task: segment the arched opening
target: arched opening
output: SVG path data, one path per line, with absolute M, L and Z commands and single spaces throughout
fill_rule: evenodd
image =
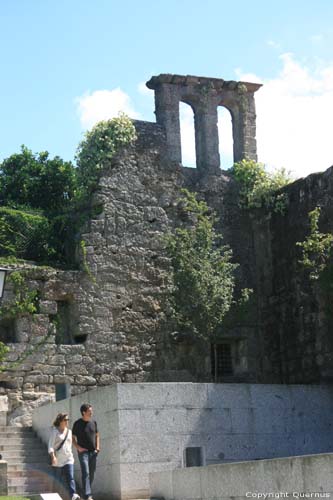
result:
M 179 106 L 180 126 L 181 143 L 182 161 L 182 165 L 187 167 L 196 168 L 195 136 L 194 119 L 194 113 L 192 107 L 186 103 L 180 102 Z
M 233 165 L 234 161 L 233 147 L 234 147 L 233 139 L 232 122 L 232 116 L 229 110 L 225 107 L 219 106 L 218 109 L 218 122 L 219 144 L 219 151 L 220 155 L 221 169 L 226 170 L 230 168 Z

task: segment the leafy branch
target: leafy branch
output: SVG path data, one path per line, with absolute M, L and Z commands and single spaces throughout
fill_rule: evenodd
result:
M 190 227 L 179 227 L 165 237 L 167 253 L 171 260 L 172 270 L 170 277 L 170 292 L 168 298 L 168 303 L 171 317 L 176 323 L 181 331 L 206 339 L 214 337 L 226 314 L 233 304 L 237 303 L 234 298 L 235 282 L 234 272 L 238 265 L 232 262 L 232 251 L 229 246 L 222 244 L 222 235 L 215 231 L 214 226 L 217 220 L 215 213 L 211 213 L 210 209 L 204 201 L 198 201 L 195 194 L 186 190 L 182 190 L 183 197 L 180 201 L 180 206 L 190 223 Z M 241 301 L 246 301 L 251 293 L 250 289 L 243 289 Z

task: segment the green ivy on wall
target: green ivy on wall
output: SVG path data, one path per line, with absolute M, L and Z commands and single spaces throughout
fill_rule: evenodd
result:
M 276 213 L 284 214 L 287 208 L 288 200 L 286 193 L 279 193 L 280 189 L 291 182 L 292 180 L 288 172 L 284 168 L 279 169 L 272 173 L 268 172 L 263 164 L 248 159 L 244 159 L 234 164 L 231 171 L 240 186 L 240 198 L 239 203 L 241 208 L 245 209 L 260 208 L 264 207 Z

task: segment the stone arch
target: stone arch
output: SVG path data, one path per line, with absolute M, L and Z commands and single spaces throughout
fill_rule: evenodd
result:
M 255 130 L 255 109 L 254 94 L 262 85 L 244 82 L 226 81 L 222 79 L 166 74 L 162 74 L 151 78 L 147 84 L 148 88 L 155 90 L 155 96 L 156 118 L 158 123 L 165 128 L 169 160 L 181 163 L 181 142 L 180 135 L 179 102 L 181 101 L 191 105 L 194 109 L 195 123 L 196 159 L 197 168 L 203 173 L 217 174 L 220 170 L 219 141 L 217 124 L 218 120 L 217 109 L 221 105 L 228 108 L 232 115 L 234 149 L 234 161 L 239 161 L 246 157 L 257 161 Z
M 220 105 L 217 110 L 218 118 L 218 127 L 219 145 L 219 149 L 221 168 L 225 170 L 233 165 L 234 161 L 234 145 L 233 122 L 233 117 L 232 113 L 227 106 Z
M 189 104 L 182 100 L 179 103 L 180 127 L 181 149 L 181 163 L 186 166 L 191 167 L 196 167 L 195 133 L 195 116 L 193 107 Z

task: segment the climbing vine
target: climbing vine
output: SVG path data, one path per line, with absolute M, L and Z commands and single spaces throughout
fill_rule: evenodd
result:
M 170 277 L 170 291 L 168 302 L 171 317 L 176 323 L 180 331 L 193 334 L 198 337 L 206 339 L 214 337 L 226 314 L 234 303 L 235 278 L 234 274 L 238 264 L 232 262 L 232 251 L 228 245 L 222 245 L 222 235 L 215 231 L 214 226 L 217 220 L 215 213 L 211 213 L 209 208 L 205 202 L 197 200 L 196 195 L 186 190 L 182 190 L 183 197 L 179 205 L 190 223 L 190 227 L 179 227 L 166 236 L 166 251 L 171 260 L 172 270 Z M 245 288 L 242 292 L 242 300 L 246 301 L 251 291 Z
M 255 162 L 254 160 L 243 159 L 243 160 L 234 164 L 231 171 L 240 186 L 239 202 L 240 208 L 246 209 L 259 208 L 264 207 L 271 210 L 276 213 L 284 214 L 288 204 L 288 199 L 286 193 L 279 193 L 280 189 L 291 182 L 290 174 L 283 168 L 277 170 L 273 173 L 269 173 L 263 164 Z
M 4 359 L 7 353 L 9 352 L 9 348 L 4 343 L 0 341 L 0 370 L 1 368 L 1 363 Z
M 13 299 L 8 303 L 7 303 L 0 308 L 0 318 L 14 318 L 18 316 L 35 314 L 38 310 L 38 290 L 30 290 L 26 282 L 26 277 L 24 271 L 12 271 L 6 279 L 13 284 Z M 10 349 L 2 342 L 0 342 L 0 371 L 4 371 L 6 369 L 14 369 L 17 365 L 21 363 L 31 354 L 37 351 L 41 345 L 45 343 L 49 335 L 39 342 L 29 348 L 26 352 L 21 355 L 19 360 L 14 363 L 6 364 L 6 367 L 2 366 L 1 365 Z
M 78 180 L 77 197 L 84 197 L 90 194 L 97 186 L 102 167 L 105 162 L 110 161 L 119 148 L 127 146 L 136 140 L 136 131 L 132 121 L 129 117 L 122 113 L 118 117 L 97 123 L 91 130 L 87 132 L 83 141 L 79 144 L 76 157 L 78 168 Z
M 319 231 L 319 221 L 321 213 L 321 208 L 317 206 L 316 208 L 309 213 L 310 233 L 304 241 L 295 243 L 302 249 L 302 259 L 299 261 L 302 266 L 309 271 L 310 280 L 317 280 L 319 279 L 327 281 L 327 274 L 332 266 L 333 252 L 333 234 L 329 233 L 323 233 Z
M 92 273 L 88 265 L 87 258 L 87 252 L 86 245 L 84 240 L 81 240 L 80 243 L 80 247 L 82 255 L 82 263 L 83 269 L 86 273 L 90 279 L 93 283 L 96 283 L 96 279 L 94 275 Z
M 23 271 L 12 271 L 8 277 L 8 281 L 12 283 L 14 296 L 12 300 L 7 304 L 3 305 L 0 309 L 0 317 L 3 316 L 10 318 L 14 318 L 20 315 L 29 314 L 33 314 L 37 312 L 38 300 L 38 290 L 30 290 L 26 283 L 25 277 Z

